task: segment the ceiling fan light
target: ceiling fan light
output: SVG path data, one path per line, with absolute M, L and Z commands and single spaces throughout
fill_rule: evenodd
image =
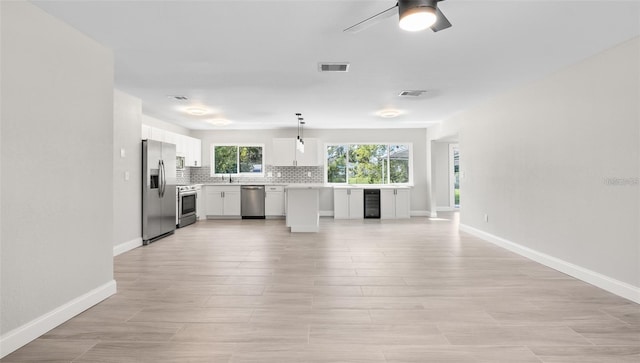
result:
M 430 6 L 421 6 L 407 9 L 400 14 L 400 18 L 399 25 L 401 29 L 408 31 L 419 31 L 424 30 L 432 26 L 436 21 L 436 9 Z

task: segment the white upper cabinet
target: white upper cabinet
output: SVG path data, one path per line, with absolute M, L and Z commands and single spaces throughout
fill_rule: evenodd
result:
M 149 139 L 159 141 L 164 142 L 165 138 L 165 132 L 164 130 L 152 127 L 151 127 Z
M 304 138 L 304 153 L 301 152 L 294 148 L 296 152 L 296 166 L 315 166 L 322 165 L 322 161 L 319 157 L 318 139 Z
M 274 138 L 271 160 L 272 165 L 277 166 L 315 166 L 322 165 L 322 160 L 319 156 L 319 143 L 318 139 L 304 138 L 304 152 L 301 152 L 296 149 L 296 138 Z
M 178 137 L 176 145 L 176 154 L 177 156 L 181 156 L 186 158 L 187 154 L 187 150 L 188 136 L 182 135 L 178 135 Z
M 185 166 L 196 167 L 200 167 L 202 158 L 201 141 L 202 140 L 183 135 L 142 124 L 141 135 L 143 139 L 148 139 L 175 144 L 176 146 L 176 155 L 179 156 L 185 157 Z
M 295 166 L 295 150 L 295 139 L 291 138 L 273 138 L 273 146 L 271 158 L 272 165 L 277 166 Z
M 151 136 L 151 127 L 143 124 L 141 128 L 141 139 L 144 140 L 152 139 Z
M 184 137 L 187 139 L 185 143 L 185 147 L 186 151 L 185 156 L 185 160 L 186 166 L 195 167 L 201 167 L 201 140 L 189 137 Z

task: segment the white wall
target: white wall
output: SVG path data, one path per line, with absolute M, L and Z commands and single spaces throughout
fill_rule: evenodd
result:
M 112 263 L 113 229 L 113 157 L 113 59 L 110 51 L 29 3 L 21 1 L 1 1 L 0 5 L 1 121 L 1 204 L 2 225 L 1 236 L 0 357 L 5 355 L 115 292 Z
M 528 86 L 504 95 L 481 106 L 458 115 L 452 122 L 462 124 L 460 136 L 461 163 L 466 175 L 461 179 L 464 204 L 461 220 L 463 224 L 524 247 L 537 256 L 549 256 L 562 261 L 561 265 L 573 264 L 584 279 L 591 281 L 640 300 L 640 213 L 639 193 L 640 145 L 640 38 L 635 38 Z M 626 178 L 627 185 L 607 185 L 606 178 Z M 483 219 L 485 212 L 490 220 L 486 223 Z
M 141 100 L 117 90 L 114 93 L 114 120 L 113 124 L 114 144 L 113 156 L 114 160 L 113 175 L 114 190 L 113 207 L 114 231 L 113 241 L 115 250 L 113 254 L 119 254 L 142 244 L 141 235 L 141 180 L 142 176 L 141 149 L 141 130 L 142 108 Z M 122 156 L 122 150 L 124 150 L 124 156 Z M 125 179 L 128 173 L 128 180 Z
M 141 123 L 146 125 L 165 130 L 184 135 L 191 136 L 191 130 L 172 123 L 166 122 L 145 114 L 143 114 Z
M 337 142 L 369 143 L 374 142 L 408 142 L 413 144 L 414 172 L 414 187 L 411 192 L 411 210 L 422 212 L 427 211 L 426 157 L 427 153 L 425 145 L 426 139 L 426 129 L 376 129 L 368 130 L 342 129 L 338 130 L 314 129 L 305 129 L 304 138 L 316 138 L 320 140 L 321 144 Z M 192 136 L 202 140 L 203 165 L 210 165 L 210 144 L 215 143 L 229 143 L 252 142 L 265 144 L 265 160 L 268 165 L 271 161 L 272 138 L 295 137 L 297 133 L 296 129 L 287 129 L 285 130 L 275 130 L 245 131 L 241 130 L 215 131 L 192 131 Z M 320 211 L 333 211 L 333 195 L 331 190 L 322 190 L 320 197 Z

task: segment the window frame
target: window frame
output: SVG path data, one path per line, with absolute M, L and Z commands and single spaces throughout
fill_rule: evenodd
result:
M 210 146 L 210 177 L 219 177 L 231 175 L 237 177 L 265 177 L 265 145 L 260 143 L 212 143 Z M 237 148 L 236 157 L 236 173 L 215 173 L 215 146 L 232 146 Z M 261 171 L 260 173 L 254 172 L 240 172 L 240 147 L 258 147 L 262 149 Z
M 369 142 L 330 142 L 324 143 L 323 155 L 324 183 L 325 185 L 334 186 L 354 186 L 358 187 L 373 186 L 379 187 L 390 186 L 399 186 L 397 187 L 408 186 L 410 187 L 414 186 L 414 181 L 413 177 L 414 173 L 413 143 L 409 142 Z M 391 145 L 404 145 L 408 146 L 409 162 L 409 168 L 408 175 L 409 179 L 407 183 L 390 183 L 390 166 L 389 157 L 387 156 L 386 167 L 387 165 L 386 175 L 388 184 L 349 184 L 349 170 L 350 168 L 348 155 L 351 145 L 385 145 L 389 151 Z M 346 146 L 347 153 L 346 164 L 346 178 L 345 182 L 328 182 L 328 146 L 337 146 L 339 145 Z

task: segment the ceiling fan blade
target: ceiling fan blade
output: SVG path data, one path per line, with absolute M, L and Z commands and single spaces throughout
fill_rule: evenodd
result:
M 390 8 L 368 18 L 354 25 L 343 30 L 345 32 L 356 33 L 377 23 L 381 20 L 398 14 L 397 9 L 398 5 L 396 2 L 396 5 Z
M 440 10 L 439 8 L 436 8 L 436 21 L 431 27 L 432 31 L 435 32 L 446 29 L 452 26 L 452 25 L 449 21 Z

